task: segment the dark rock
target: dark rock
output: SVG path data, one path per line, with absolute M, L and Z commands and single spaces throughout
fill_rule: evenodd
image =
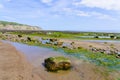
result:
M 27 37 L 27 39 L 28 41 L 32 41 L 30 37 Z
M 96 52 L 97 52 L 97 48 L 91 48 L 91 51 Z
M 112 36 L 109 37 L 112 39 L 114 39 L 116 37 L 112 35 Z
M 118 54 L 117 53 L 116 58 L 120 58 L 120 54 Z
M 45 59 L 44 63 L 45 61 L 45 67 L 46 67 L 48 71 L 54 71 L 63 70 L 67 70 L 71 68 L 71 62 L 68 58 L 62 57 L 52 57 Z
M 18 35 L 19 38 L 23 37 L 21 36 L 23 35 Z
M 83 47 L 79 46 L 78 49 L 83 49 Z
M 62 48 L 67 48 L 67 46 L 62 46 Z
M 57 41 L 57 39 L 53 38 L 55 39 L 48 39 L 52 42 Z
M 72 45 L 76 43 L 74 42 L 69 43 Z
M 99 49 L 100 54 L 101 53 L 105 53 L 105 50 L 103 49 Z
M 120 39 L 120 36 L 119 36 L 117 37 L 116 38 L 116 39 Z
M 94 38 L 99 38 L 99 36 L 94 36 Z

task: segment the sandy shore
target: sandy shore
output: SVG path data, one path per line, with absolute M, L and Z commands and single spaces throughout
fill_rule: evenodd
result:
M 0 42 L 0 80 L 41 80 L 40 78 L 33 73 L 33 69 L 31 65 L 28 63 L 24 57 L 24 55 L 23 55 L 14 48 L 14 47 L 9 44 L 7 44 Z

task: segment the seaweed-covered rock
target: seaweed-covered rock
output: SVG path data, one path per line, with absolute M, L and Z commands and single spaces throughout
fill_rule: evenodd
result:
M 45 60 L 45 67 L 46 67 L 48 71 L 54 71 L 63 70 L 67 70 L 71 68 L 71 61 L 67 58 L 61 56 L 59 57 L 50 57 L 46 59 Z

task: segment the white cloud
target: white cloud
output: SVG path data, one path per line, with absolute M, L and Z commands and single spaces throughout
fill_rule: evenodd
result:
M 91 15 L 87 12 L 78 10 L 75 10 L 75 15 L 79 16 L 88 17 Z
M 85 6 L 93 8 L 96 7 L 96 8 L 100 8 L 108 10 L 120 10 L 120 0 L 82 0 L 79 2 L 75 2 L 74 4 L 78 6 L 84 5 Z
M 113 20 L 117 20 L 109 15 L 97 12 L 90 12 L 90 15 L 100 19 L 104 19 Z
M 48 4 L 52 2 L 52 0 L 41 0 L 42 3 L 44 3 Z
M 74 9 L 68 8 L 63 8 L 63 12 L 64 12 L 69 15 L 73 15 L 82 16 L 91 16 L 89 14 L 83 11 Z
M 105 14 L 97 12 L 89 12 L 81 11 L 77 11 L 76 14 L 78 16 L 88 17 L 92 17 L 100 19 L 104 19 L 111 20 L 115 20 L 112 16 Z
M 93 11 L 93 12 L 84 11 L 76 9 L 68 8 L 63 8 L 63 12 L 69 16 L 70 15 L 84 17 L 92 17 L 100 19 L 106 19 L 111 20 L 115 20 L 113 17 L 107 14 L 105 14 L 98 12 Z
M 72 12 L 74 11 L 70 8 L 63 8 L 63 11 L 66 12 Z
M 89 14 L 84 12 L 81 12 L 75 15 L 79 16 L 83 16 L 86 17 L 84 16 L 88 17 L 91 16 Z

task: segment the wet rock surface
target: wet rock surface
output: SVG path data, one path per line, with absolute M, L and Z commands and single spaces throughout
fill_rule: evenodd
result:
M 52 71 L 65 70 L 69 70 L 71 67 L 71 61 L 67 58 L 61 56 L 59 57 L 50 57 L 46 59 L 45 58 L 44 64 L 45 62 L 45 66 L 47 70 L 48 71 Z

